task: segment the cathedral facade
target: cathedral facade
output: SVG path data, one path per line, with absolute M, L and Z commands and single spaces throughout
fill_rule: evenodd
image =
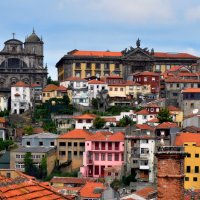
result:
M 24 42 L 14 38 L 14 34 L 12 39 L 7 40 L 4 44 L 4 48 L 0 52 L 0 94 L 7 92 L 9 93 L 11 85 L 15 84 L 19 81 L 23 81 L 25 83 L 30 85 L 36 83 L 44 87 L 47 81 L 47 67 L 44 67 L 43 60 L 43 47 L 44 43 L 43 43 L 42 39 L 37 36 L 34 30 L 33 30 L 32 34 L 27 37 Z

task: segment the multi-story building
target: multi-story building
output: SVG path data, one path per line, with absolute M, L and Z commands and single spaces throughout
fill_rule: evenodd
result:
M 3 141 L 7 139 L 8 139 L 8 135 L 6 127 L 6 119 L 4 117 L 0 117 L 0 141 L 2 138 Z
M 74 50 L 65 55 L 57 62 L 56 67 L 58 71 L 58 80 L 62 81 L 69 77 L 73 76 L 77 76 L 83 78 L 90 76 L 95 76 L 99 77 L 104 76 L 115 74 L 122 76 L 126 79 L 127 77 L 135 72 L 150 71 L 164 72 L 174 66 L 181 65 L 189 66 L 197 62 L 198 57 L 185 53 L 170 53 L 156 52 L 152 49 L 150 53 L 147 48 L 140 48 L 140 40 L 137 40 L 135 48 L 131 47 L 128 50 L 127 48 L 121 52 L 101 51 L 86 51 Z
M 165 96 L 168 100 L 168 102 L 169 104 L 174 106 L 181 107 L 181 104 L 180 99 L 181 95 L 180 95 L 182 90 L 188 88 L 200 88 L 200 80 L 196 79 L 184 79 L 177 76 L 178 77 L 170 77 L 166 79 L 165 80 Z
M 133 81 L 135 81 L 135 82 L 140 84 L 141 85 L 150 85 L 151 89 L 151 92 L 145 96 L 149 97 L 147 98 L 158 98 L 160 90 L 160 74 L 158 73 L 145 71 L 143 72 L 134 73 L 132 76 L 133 77 Z
M 38 133 L 40 134 L 36 134 L 22 137 L 22 146 L 17 147 L 19 148 L 13 149 L 10 153 L 10 168 L 13 169 L 24 171 L 25 169 L 24 161 L 25 155 L 27 152 L 31 152 L 34 165 L 37 167 L 40 167 L 43 158 L 46 157 L 47 163 L 47 174 L 49 175 L 53 170 L 55 166 L 56 158 L 56 139 L 58 135 L 51 133 Z
M 154 113 L 150 113 L 147 109 L 143 109 L 135 113 L 136 115 L 136 123 L 139 124 L 144 124 L 148 122 L 150 120 L 156 118 L 156 114 Z
M 199 148 L 200 142 L 200 135 L 197 133 L 190 133 L 186 132 L 188 133 L 181 133 L 177 134 L 176 139 L 176 146 L 183 146 L 184 148 L 185 153 L 187 153 L 187 155 L 184 159 L 184 171 L 185 175 L 184 182 L 184 188 L 187 189 L 192 189 L 197 190 L 195 189 L 200 189 L 200 165 L 199 161 L 200 157 L 200 146 Z
M 8 98 L 5 96 L 1 94 L 0 97 L 0 111 L 8 110 Z
M 136 124 L 132 129 L 130 135 L 126 135 L 125 138 L 125 149 L 126 147 L 125 156 L 126 168 L 125 172 L 128 176 L 129 173 L 136 174 L 136 179 L 140 181 L 143 181 L 154 182 L 155 176 L 155 165 L 154 161 L 155 145 L 155 139 L 154 128 L 146 124 Z
M 112 166 L 118 166 L 122 168 L 122 167 L 124 163 L 124 133 L 120 132 L 115 133 L 103 132 L 95 132 L 97 133 L 93 134 L 85 140 L 85 151 L 83 157 L 83 167 L 80 168 L 80 172 L 82 173 L 83 177 L 93 177 L 97 178 L 100 177 L 104 177 L 104 169 Z
M 31 99 L 32 93 L 31 95 L 31 90 L 30 86 L 21 81 L 19 82 L 18 82 L 11 87 L 11 113 L 14 114 L 21 114 L 26 111 L 32 108 L 32 103 Z
M 181 105 L 184 115 L 187 116 L 191 114 L 196 111 L 197 114 L 199 107 L 200 109 L 200 88 L 185 88 L 187 89 L 183 89 L 182 92 Z
M 32 92 L 31 90 L 32 98 L 31 96 L 33 104 L 33 105 L 37 105 L 42 103 L 42 87 L 38 84 L 32 84 L 30 85 Z
M 50 99 L 53 98 L 63 98 L 64 95 L 67 95 L 67 88 L 61 85 L 62 86 L 58 86 L 53 84 L 50 84 L 48 85 L 43 89 L 42 94 L 42 102 L 44 103 Z
M 177 123 L 179 126 L 180 127 L 182 127 L 183 117 L 183 111 L 181 109 L 170 105 L 170 106 L 167 107 L 168 111 L 169 109 L 170 114 L 173 118 L 173 121 Z
M 91 135 L 88 131 L 79 129 L 75 129 L 73 130 L 63 134 L 59 135 L 58 140 L 57 152 L 57 156 L 59 164 L 59 168 L 64 171 L 72 171 L 79 170 L 79 169 L 83 164 L 83 154 L 85 150 L 85 139 Z

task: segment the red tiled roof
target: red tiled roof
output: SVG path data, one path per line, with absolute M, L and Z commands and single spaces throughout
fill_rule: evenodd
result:
M 184 72 L 180 73 L 178 73 L 178 76 L 182 77 L 186 76 L 185 77 L 189 76 L 190 77 L 197 77 L 200 75 L 198 73 Z
M 174 106 L 170 105 L 170 107 L 169 105 L 167 109 L 170 111 L 182 111 L 180 109 Z
M 141 110 L 137 112 L 136 113 L 136 114 L 141 115 L 148 115 L 149 113 L 150 112 L 146 109 L 142 109 L 144 110 Z
M 105 122 L 116 122 L 116 118 L 114 117 L 104 117 L 106 118 L 102 117 L 103 118 Z
M 99 183 L 95 182 L 87 182 L 84 187 L 80 190 L 80 197 L 85 198 L 100 198 L 102 194 L 103 193 L 95 193 L 95 189 L 98 188 L 102 189 L 103 191 L 105 188 L 103 184 L 104 183 L 97 182 Z
M 150 103 L 146 105 L 146 107 L 151 108 L 160 108 L 160 106 L 154 103 Z
M 170 77 L 164 80 L 166 81 L 164 82 L 169 83 L 200 83 L 200 80 L 194 79 L 182 79 L 179 77 Z
M 6 199 L 10 200 L 14 199 L 19 200 L 25 200 L 36 199 L 45 200 L 49 199 L 54 200 L 68 199 L 68 198 L 56 192 L 49 187 L 39 183 L 33 180 L 24 180 L 20 179 L 15 181 L 15 179 L 12 179 L 8 181 L 8 178 L 6 178 L 6 185 L 0 184 L 0 199 Z
M 136 124 L 136 126 L 135 124 L 136 128 L 143 130 L 154 130 L 154 128 L 153 127 L 148 125 L 149 124 Z
M 98 116 L 94 114 L 82 114 L 84 115 L 75 116 L 72 118 L 77 119 L 94 119 Z
M 43 92 L 48 92 L 55 91 L 58 87 L 59 86 L 52 84 L 50 84 L 46 86 L 43 90 Z
M 200 93 L 200 88 L 185 88 L 187 89 L 183 89 L 182 92 L 183 93 Z
M 117 52 L 103 51 L 89 51 L 75 50 L 75 51 L 71 53 L 71 55 L 82 56 L 90 56 L 105 57 L 118 57 L 122 56 L 122 53 L 121 52 Z
M 125 135 L 124 137 L 124 133 L 120 132 L 113 133 L 109 132 L 96 132 L 95 134 L 91 134 L 90 136 L 85 139 L 88 141 L 124 141 Z
M 174 66 L 172 67 L 168 70 L 166 71 L 169 72 L 173 72 L 178 70 L 182 68 L 183 67 L 185 66 Z
M 61 85 L 62 86 L 58 86 L 56 90 L 57 91 L 65 91 L 66 93 L 67 89 L 67 88 Z
M 41 85 L 34 83 L 29 86 L 31 87 L 41 87 Z
M 184 144 L 184 143 L 188 142 L 192 142 L 196 143 L 197 146 L 200 146 L 200 134 L 198 133 L 192 133 L 189 132 L 185 133 L 180 133 L 176 135 L 175 145 L 178 146 L 183 146 Z
M 105 82 L 93 79 L 93 80 L 88 81 L 88 84 L 107 84 Z
M 13 87 L 29 87 L 29 85 L 24 83 L 25 82 L 20 81 L 15 84 L 11 86 Z
M 175 123 L 171 122 L 164 122 L 162 123 L 157 126 L 156 125 L 156 129 L 164 129 L 175 128 L 179 126 Z
M 86 80 L 82 78 L 78 77 L 70 77 L 65 80 L 67 81 L 81 81 L 86 82 Z
M 146 122 L 154 123 L 158 123 L 160 121 L 156 118 L 154 118 L 149 120 Z
M 142 84 L 136 83 L 136 82 L 131 80 L 127 80 L 125 83 L 128 87 L 130 85 L 131 86 L 135 85 L 136 86 L 140 86 Z
M 148 71 L 145 71 L 141 72 L 135 73 L 132 75 L 137 76 L 139 75 L 140 77 L 140 75 L 145 76 L 160 76 L 160 73 L 152 72 Z
M 60 135 L 59 136 L 58 138 L 61 139 L 86 139 L 89 135 L 90 137 L 91 133 L 85 130 L 81 129 L 75 129 L 73 130 L 68 132 Z
M 89 179 L 83 178 L 68 177 L 56 177 L 54 176 L 50 181 L 50 183 L 58 183 L 73 184 L 78 184 L 82 185 L 86 183 Z
M 3 117 L 0 117 L 0 123 L 5 123 L 6 121 L 7 120 Z
M 134 194 L 135 194 L 146 199 L 150 196 L 149 195 L 155 192 L 156 192 L 155 188 L 151 187 L 146 187 L 142 189 L 135 192 Z
M 168 52 L 170 53 L 166 52 L 167 53 L 163 52 L 155 52 L 154 55 L 154 57 L 159 58 L 178 58 L 185 59 L 183 58 L 188 59 L 190 59 L 199 58 L 195 56 L 187 53 L 172 53 Z

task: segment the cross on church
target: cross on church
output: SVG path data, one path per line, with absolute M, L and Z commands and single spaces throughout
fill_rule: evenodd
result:
M 14 40 L 15 38 L 15 33 L 12 33 L 13 37 Z

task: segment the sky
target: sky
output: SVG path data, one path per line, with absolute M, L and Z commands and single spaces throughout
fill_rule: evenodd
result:
M 26 36 L 31 34 L 34 26 L 35 31 L 38 36 L 42 36 L 44 43 L 44 63 L 47 63 L 49 75 L 56 80 L 57 78 L 57 71 L 55 67 L 60 58 L 73 49 L 86 50 L 100 50 L 121 51 L 130 46 L 134 47 L 137 38 L 140 38 L 142 48 L 148 47 L 149 49 L 154 48 L 154 51 L 171 52 L 187 52 L 200 57 L 200 0 L 0 0 L 0 17 L 1 21 L 0 26 L 0 49 L 3 49 L 5 41 L 12 38 L 12 32 L 16 33 L 15 38 L 24 42 Z

